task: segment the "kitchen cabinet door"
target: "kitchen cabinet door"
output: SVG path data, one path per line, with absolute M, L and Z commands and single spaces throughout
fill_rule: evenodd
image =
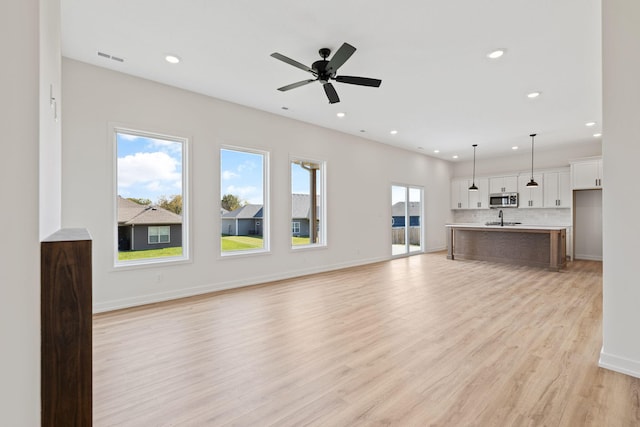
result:
M 490 193 L 495 193 L 518 192 L 518 178 L 517 174 L 512 176 L 505 176 L 493 177 L 489 178 Z
M 470 184 L 468 179 L 455 179 L 451 181 L 451 209 L 469 209 L 469 194 L 468 188 Z
M 544 206 L 549 207 L 566 208 L 570 207 L 571 201 L 570 174 L 567 170 L 562 172 L 548 172 L 544 174 Z
M 476 178 L 475 183 L 478 188 L 478 191 L 468 191 L 469 202 L 468 207 L 471 209 L 488 209 L 489 207 L 488 203 L 490 198 L 488 196 L 489 192 L 489 182 L 488 178 Z M 470 186 L 473 180 L 468 180 L 469 186 Z
M 527 187 L 526 184 L 531 180 L 531 175 L 520 175 L 518 180 L 519 184 L 519 208 L 538 208 L 543 207 L 544 198 L 543 197 L 544 192 L 543 175 L 541 174 L 534 174 L 533 176 L 534 180 L 538 183 L 538 187 Z
M 597 189 L 602 188 L 602 159 L 590 159 L 583 161 L 572 163 L 571 167 L 572 177 L 572 189 Z

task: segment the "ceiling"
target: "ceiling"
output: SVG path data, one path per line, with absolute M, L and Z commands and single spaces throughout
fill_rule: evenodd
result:
M 536 150 L 567 144 L 591 143 L 602 128 L 600 0 L 410 0 L 395 2 L 376 0 L 325 0 L 319 3 L 294 0 L 251 1 L 245 0 L 62 0 L 62 54 L 67 57 L 284 116 L 444 159 L 470 160 L 475 143 L 480 156 L 510 155 L 513 146 L 530 147 L 529 133 L 537 133 Z M 309 66 L 320 57 L 317 50 L 326 46 L 334 51 L 345 41 L 358 49 L 337 73 L 382 79 L 380 89 L 333 82 L 342 102 L 330 105 L 318 81 L 283 93 L 275 89 L 313 76 L 270 56 L 275 51 Z M 507 51 L 500 59 L 490 59 L 485 55 L 500 47 Z M 169 53 L 181 58 L 180 64 L 170 64 L 163 59 Z M 100 56 L 98 52 L 122 58 L 123 62 Z M 526 94 L 537 90 L 541 96 L 531 100 Z M 342 119 L 335 116 L 339 111 L 347 114 Z M 584 126 L 588 122 L 597 122 L 593 127 Z

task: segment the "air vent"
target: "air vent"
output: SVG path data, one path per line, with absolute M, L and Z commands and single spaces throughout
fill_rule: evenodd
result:
M 123 63 L 125 60 L 122 58 L 118 57 L 102 52 L 99 51 L 97 52 L 98 56 L 108 59 L 111 59 L 118 62 Z

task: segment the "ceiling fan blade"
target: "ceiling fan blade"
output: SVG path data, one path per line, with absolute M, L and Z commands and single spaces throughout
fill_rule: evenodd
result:
M 338 82 L 351 84 L 365 86 L 375 87 L 379 87 L 382 81 L 378 79 L 368 78 L 364 77 L 350 76 L 338 76 L 334 78 Z
M 276 52 L 269 55 L 286 63 L 294 66 L 310 73 L 315 74 L 314 70 L 313 70 L 309 67 L 299 62 L 285 56 L 279 53 Z
M 310 80 L 305 80 L 291 84 L 278 88 L 279 91 L 286 91 L 299 87 L 303 86 L 312 82 L 317 81 L 314 79 L 308 79 Z
M 327 69 L 330 73 L 335 72 L 351 57 L 356 50 L 356 48 L 347 43 L 343 43 L 343 44 L 335 53 L 327 65 Z
M 332 104 L 340 102 L 340 100 L 337 93 L 335 89 L 331 83 L 325 83 L 323 86 L 326 94 L 329 100 L 329 103 Z

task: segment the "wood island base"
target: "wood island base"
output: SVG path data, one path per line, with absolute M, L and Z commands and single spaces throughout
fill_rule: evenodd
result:
M 453 259 L 478 260 L 544 267 L 556 272 L 566 266 L 566 229 L 561 227 L 507 226 L 503 227 L 497 226 L 465 225 L 447 225 L 447 259 Z

